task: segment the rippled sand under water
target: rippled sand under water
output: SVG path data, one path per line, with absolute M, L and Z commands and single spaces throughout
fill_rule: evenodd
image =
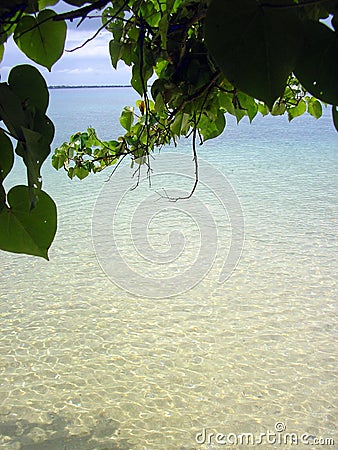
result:
M 197 287 L 173 298 L 156 300 L 134 297 L 113 285 L 99 267 L 91 244 L 90 215 L 101 184 L 96 182 L 69 183 L 57 174 L 51 173 L 50 191 L 54 181 L 60 214 L 59 231 L 48 262 L 24 256 L 1 253 L 0 404 L 0 447 L 7 449 L 75 450 L 114 449 L 196 449 L 226 448 L 213 443 L 198 444 L 195 438 L 204 428 L 211 432 L 229 434 L 274 432 L 276 423 L 283 422 L 288 433 L 308 434 L 315 438 L 333 438 L 337 418 L 335 410 L 336 376 L 335 300 L 337 296 L 334 205 L 336 197 L 329 153 L 317 159 L 326 159 L 326 166 L 321 168 L 316 158 L 309 169 L 301 158 L 304 173 L 291 167 L 289 177 L 285 178 L 279 156 L 264 169 L 264 159 L 270 151 L 262 149 L 261 161 L 248 147 L 230 156 L 225 168 L 241 199 L 246 223 L 246 240 L 241 260 L 231 278 L 224 284 L 217 284 L 217 270 L 212 270 Z M 304 446 L 264 444 L 260 448 L 309 448 Z M 335 448 L 331 445 L 314 446 L 310 448 Z M 239 444 L 231 448 L 249 448 Z M 219 248 L 226 246 L 226 237 Z
M 233 275 L 224 285 L 218 286 L 210 276 L 194 289 L 181 296 L 157 301 L 131 297 L 109 283 L 89 250 L 79 260 L 76 253 L 60 251 L 50 263 L 10 256 L 11 268 L 4 273 L 11 282 L 11 291 L 2 295 L 0 415 L 1 446 L 5 448 L 84 449 L 151 449 L 204 448 L 195 443 L 195 434 L 205 428 L 224 433 L 259 433 L 274 429 L 275 422 L 283 421 L 290 432 L 307 433 L 316 436 L 332 437 L 335 425 L 334 404 L 335 381 L 334 338 L 334 268 L 329 263 L 330 255 L 314 255 L 305 251 L 281 253 L 281 247 L 248 239 L 241 262 Z

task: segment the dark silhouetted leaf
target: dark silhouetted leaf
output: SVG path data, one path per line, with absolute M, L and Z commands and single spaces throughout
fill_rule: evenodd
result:
M 47 109 L 49 101 L 49 95 L 46 83 L 44 79 L 38 70 L 32 66 L 28 65 L 20 65 L 14 67 L 11 71 L 8 78 L 8 83 L 10 87 L 14 92 L 27 107 L 35 107 L 45 112 Z
M 0 184 L 2 182 L 12 169 L 14 162 L 14 155 L 13 148 L 12 144 L 10 140 L 2 130 L 0 130 Z
M 28 178 L 28 185 L 41 188 L 41 178 L 40 171 L 42 164 L 50 153 L 50 144 L 43 134 L 24 127 L 23 128 L 24 139 L 25 143 L 23 144 L 19 143 L 16 149 L 16 153 L 24 159 L 25 164 L 27 168 Z
M 295 70 L 295 74 L 301 83 L 312 95 L 325 102 L 332 104 L 338 104 L 338 41 L 336 33 L 323 24 L 316 22 L 309 22 L 304 25 L 305 40 L 303 48 L 296 65 Z
M 120 60 L 123 50 L 123 47 L 120 42 L 114 41 L 116 40 L 111 40 L 109 44 L 109 50 L 112 64 L 115 69 L 117 69 L 117 65 L 119 60 Z
M 334 125 L 337 131 L 338 131 L 338 106 L 332 106 L 332 113 Z
M 248 95 L 263 101 L 271 108 L 276 99 L 283 94 L 288 76 L 293 71 L 301 41 L 299 30 L 299 22 L 296 15 L 292 9 L 264 7 L 254 0 L 244 0 L 237 2 L 230 0 L 213 0 L 207 14 L 205 38 L 208 49 L 223 72 L 230 82 Z
M 15 186 L 8 194 L 7 199 L 10 207 L 5 207 L 0 214 L 0 248 L 3 250 L 18 253 L 23 253 L 40 256 L 48 260 L 48 250 L 56 233 L 57 219 L 56 207 L 52 199 L 45 192 L 41 191 L 38 194 L 38 200 L 35 207 L 31 210 L 30 189 L 26 186 Z
M 22 108 L 21 102 L 19 98 L 15 95 L 7 84 L 8 83 L 0 83 L 0 117 L 4 122 L 9 131 L 18 139 L 22 139 L 23 135 L 21 127 L 24 126 L 28 126 L 27 122 L 26 117 Z

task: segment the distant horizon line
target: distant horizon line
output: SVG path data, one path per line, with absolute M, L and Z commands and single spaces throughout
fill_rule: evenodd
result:
M 115 84 L 113 85 L 52 85 L 48 86 L 48 89 L 70 89 L 89 88 L 126 88 L 133 87 L 130 85 Z

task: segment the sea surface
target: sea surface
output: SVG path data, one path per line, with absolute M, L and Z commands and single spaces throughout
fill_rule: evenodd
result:
M 103 223 L 115 207 L 103 193 L 111 170 L 81 181 L 68 179 L 64 171 L 55 172 L 48 159 L 43 168 L 44 188 L 56 201 L 58 208 L 58 232 L 50 251 L 50 261 L 28 256 L 0 252 L 0 448 L 32 450 L 129 449 L 139 450 L 241 448 L 287 449 L 294 448 L 337 449 L 338 439 L 335 435 L 337 388 L 337 162 L 338 140 L 328 109 L 323 117 L 317 121 L 309 116 L 299 117 L 289 124 L 285 117 L 258 117 L 251 125 L 244 119 L 239 125 L 229 116 L 223 135 L 198 148 L 199 157 L 214 168 L 232 186 L 241 207 L 245 238 L 236 250 L 241 255 L 227 279 L 220 283 L 219 276 L 232 237 L 231 218 L 212 195 L 222 196 L 222 185 L 214 187 L 213 171 L 195 194 L 206 204 L 213 226 L 204 223 L 204 215 L 185 210 L 181 202 L 170 202 L 157 214 L 148 230 L 143 228 L 149 200 L 142 216 L 142 202 L 151 193 L 167 192 L 168 180 L 154 175 L 154 185 L 150 186 L 144 178 L 136 190 L 122 192 L 114 227 L 118 251 L 133 270 L 144 274 L 146 295 L 122 273 L 123 285 L 118 286 L 118 263 L 109 274 L 92 238 L 92 221 L 99 225 L 100 237 L 104 236 Z M 56 126 L 55 147 L 74 133 L 93 125 L 104 140 L 120 135 L 119 112 L 124 105 L 133 105 L 136 98 L 129 88 L 52 90 L 49 113 Z M 204 239 L 217 239 L 213 263 L 203 276 L 198 272 L 191 284 L 168 297 L 155 295 L 175 274 L 180 287 L 180 275 L 200 257 L 194 255 L 204 238 L 201 230 L 214 230 Z M 154 252 L 166 254 L 176 237 L 185 240 L 170 264 L 156 263 L 150 254 L 143 269 L 138 243 L 131 234 L 130 220 L 138 207 L 140 237 L 148 234 Z M 166 167 L 166 151 L 191 158 L 191 142 L 184 140 L 172 149 L 163 149 L 156 160 Z M 168 185 L 189 189 L 194 178 L 174 177 L 179 165 L 171 164 Z M 24 182 L 24 169 L 18 160 L 7 186 Z M 121 185 L 114 174 L 110 181 L 115 203 Z M 111 228 L 107 227 L 107 250 L 111 248 Z

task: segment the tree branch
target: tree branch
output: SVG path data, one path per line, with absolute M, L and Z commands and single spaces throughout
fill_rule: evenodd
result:
M 198 98 L 206 92 L 210 90 L 210 89 L 215 83 L 221 74 L 221 70 L 219 68 L 213 75 L 211 79 L 204 85 L 193 94 L 189 96 L 176 108 L 171 112 L 169 120 L 170 119 L 171 119 L 189 103 Z
M 179 197 L 171 197 L 164 191 L 166 195 L 164 196 L 159 194 L 161 198 L 165 198 L 172 202 L 176 202 L 179 200 L 186 200 L 191 198 L 195 191 L 197 187 L 199 180 L 199 173 L 198 158 L 196 145 L 197 133 L 198 129 L 197 128 L 197 123 L 194 124 L 193 135 L 192 143 L 193 155 L 193 160 L 195 169 L 194 174 L 195 172 L 195 180 L 192 188 L 189 194 L 185 196 Z
M 90 5 L 89 5 L 67 12 L 59 14 L 53 17 L 53 21 L 69 20 L 72 21 L 77 18 L 81 18 L 83 19 L 92 11 L 101 9 L 107 5 L 112 0 L 98 0 Z
M 94 35 L 87 39 L 85 42 L 78 46 L 72 49 L 68 50 L 65 51 L 69 52 L 73 52 L 82 48 L 87 44 L 96 38 L 101 31 L 106 28 L 106 26 L 116 18 L 120 12 L 124 10 L 124 9 L 127 5 L 129 0 L 126 0 L 124 3 L 118 10 L 106 23 L 99 27 L 99 28 L 94 34 Z M 83 19 L 85 18 L 84 16 Z

